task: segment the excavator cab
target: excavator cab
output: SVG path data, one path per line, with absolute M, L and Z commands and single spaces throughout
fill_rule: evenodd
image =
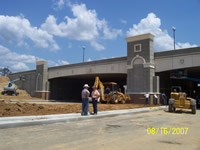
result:
M 126 103 L 127 100 L 130 100 L 130 95 L 122 93 L 119 88 L 119 85 L 117 83 L 113 82 L 106 82 L 102 83 L 99 78 L 98 75 L 95 80 L 94 85 L 95 86 L 100 89 L 100 94 L 101 102 L 112 103 L 116 104 L 118 103 L 122 103 L 122 104 Z
M 117 92 L 119 91 L 119 87 L 117 83 L 113 82 L 104 82 L 103 84 L 105 88 L 105 93 L 108 94 L 111 92 L 114 92 L 112 93 Z

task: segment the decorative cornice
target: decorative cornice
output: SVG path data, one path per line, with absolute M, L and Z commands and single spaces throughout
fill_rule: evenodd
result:
M 152 41 L 155 36 L 153 34 L 149 33 L 146 33 L 148 34 L 144 34 L 135 36 L 128 37 L 124 39 L 128 42 L 130 42 L 137 41 L 147 39 L 152 39 Z
M 146 63 L 145 65 L 144 63 L 144 68 L 153 68 L 154 70 L 155 66 L 153 63 Z
M 48 64 L 48 61 L 40 60 L 42 61 L 38 61 L 37 60 L 36 65 L 38 65 Z

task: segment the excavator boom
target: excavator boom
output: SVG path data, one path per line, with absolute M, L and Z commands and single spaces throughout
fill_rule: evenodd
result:
M 104 86 L 102 82 L 100 80 L 98 76 L 97 76 L 95 80 L 94 85 L 95 87 L 100 89 L 100 96 L 101 100 L 105 100 L 104 93 Z

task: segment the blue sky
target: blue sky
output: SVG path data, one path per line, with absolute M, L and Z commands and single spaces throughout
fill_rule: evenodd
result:
M 138 0 L 140 1 L 131 0 L 75 0 L 1 0 L 0 5 L 0 67 L 9 67 L 14 72 L 35 69 L 35 60 L 48 60 L 49 66 L 53 66 L 77 63 L 82 62 L 82 57 L 83 53 L 82 46 L 86 46 L 85 53 L 85 61 L 90 61 L 117 57 L 126 56 L 126 37 L 150 32 L 156 36 L 154 41 L 154 51 L 173 50 L 173 37 L 172 26 L 176 26 L 176 49 L 182 48 L 195 47 L 200 45 L 199 35 L 200 31 L 200 0 L 150 0 Z

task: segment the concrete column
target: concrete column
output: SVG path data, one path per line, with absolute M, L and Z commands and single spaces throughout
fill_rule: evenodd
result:
M 35 84 L 36 82 L 35 96 L 39 98 L 45 99 L 49 99 L 49 89 L 48 74 L 48 62 L 46 61 L 37 61 L 36 64 L 36 79 Z
M 145 99 L 144 94 L 148 93 L 152 95 L 155 94 L 159 94 L 159 78 L 155 76 L 154 52 L 153 43 L 154 35 L 150 34 L 152 33 L 148 33 L 146 34 L 140 35 L 126 38 L 127 44 L 127 93 L 131 95 L 133 104 L 134 103 L 145 103 Z

